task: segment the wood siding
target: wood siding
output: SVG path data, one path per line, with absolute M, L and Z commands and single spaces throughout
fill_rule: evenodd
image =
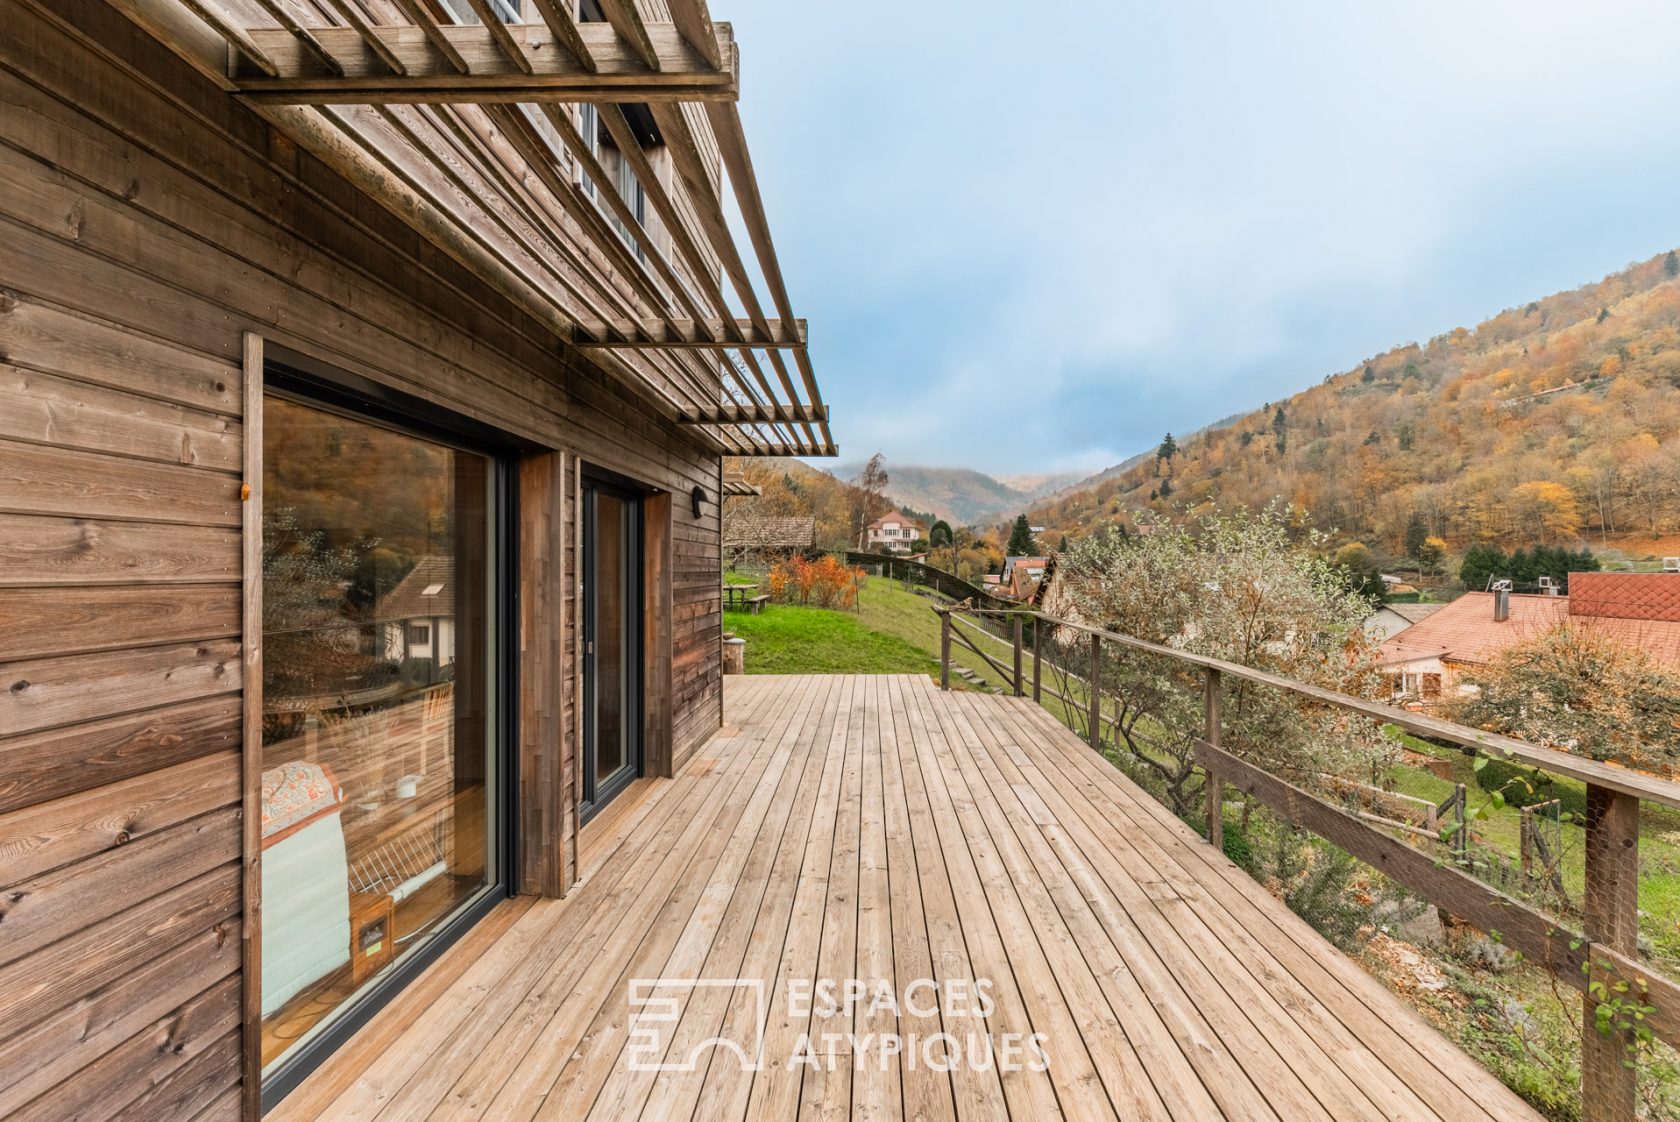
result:
M 567 454 L 559 491 L 570 489 L 579 457 L 671 494 L 671 750 L 678 763 L 720 723 L 717 451 L 669 423 L 440 251 L 97 0 L 0 3 L 0 352 L 0 984 L 0 1116 L 19 1119 L 238 1118 L 241 1100 L 241 810 L 243 339 L 247 331 Z M 540 811 L 548 846 L 572 830 L 572 731 L 574 613 L 568 604 L 543 726 L 565 799 Z M 537 536 L 564 544 L 565 557 L 523 568 L 577 586 L 569 493 L 563 522 Z M 568 850 L 559 879 L 531 874 L 550 892 L 571 879 Z M 711 497 L 697 520 L 686 497 L 697 484 Z

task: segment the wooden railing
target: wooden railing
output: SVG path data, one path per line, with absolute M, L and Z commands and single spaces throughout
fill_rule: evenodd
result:
M 1201 677 L 1203 727 L 1193 750 L 1206 775 L 1206 834 L 1212 845 L 1223 847 L 1225 788 L 1271 807 L 1291 823 L 1324 838 L 1451 915 L 1487 933 L 1583 994 L 1581 1071 L 1583 1122 L 1631 1122 L 1635 1117 L 1635 1066 L 1628 1061 L 1631 1044 L 1643 1034 L 1680 1046 L 1680 985 L 1640 963 L 1637 948 L 1640 801 L 1680 809 L 1680 784 L 1233 663 L 1030 610 L 941 606 L 941 687 L 949 690 L 952 643 L 961 643 L 985 660 L 1020 697 L 1057 699 L 1070 726 L 1080 721 L 1092 746 L 1100 750 L 1112 720 L 1105 715 L 1103 671 L 1106 647 L 1157 656 Z M 1445 860 L 1239 757 L 1222 744 L 1223 697 L 1230 682 L 1246 682 L 1395 727 L 1472 755 L 1521 763 L 1586 785 L 1584 893 L 1579 929 L 1480 880 L 1466 870 L 1467 831 L 1461 827 L 1450 836 Z M 1044 682 L 1044 635 L 1052 631 L 1061 637 L 1057 656 L 1085 660 L 1083 673 L 1066 672 L 1061 690 Z M 1448 802 L 1463 800 L 1462 788 Z
M 878 568 L 883 576 L 893 579 L 905 580 L 934 590 L 954 600 L 968 600 L 980 607 L 990 609 L 1006 608 L 1009 602 L 959 577 L 928 565 L 895 555 L 848 551 L 846 555 L 847 564 Z

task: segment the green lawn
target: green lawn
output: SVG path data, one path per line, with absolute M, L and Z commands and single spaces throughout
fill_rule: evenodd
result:
M 724 628 L 747 641 L 745 661 L 747 673 L 918 673 L 939 675 L 940 621 L 932 609 L 936 600 L 904 589 L 902 583 L 874 576 L 865 581 L 856 611 L 839 611 L 769 603 L 757 616 L 741 611 L 724 612 Z M 989 686 L 1003 684 L 1002 677 L 974 653 L 953 642 L 953 663 L 979 673 Z M 994 644 L 993 657 L 1008 666 L 1008 644 Z M 953 688 L 967 688 L 962 679 L 952 676 Z

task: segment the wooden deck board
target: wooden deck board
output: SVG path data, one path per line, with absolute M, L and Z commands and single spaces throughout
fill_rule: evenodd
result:
M 726 702 L 730 733 L 703 746 L 678 776 L 645 793 L 566 899 L 528 903 L 492 946 L 473 945 L 473 959 L 332 1061 L 330 1095 L 306 1085 L 271 1114 L 275 1121 L 464 1119 L 1052 1119 L 1536 1119 L 1524 1103 L 1029 700 L 944 692 L 916 676 L 729 678 Z M 639 1020 L 628 995 L 633 979 L 743 980 L 747 987 L 671 987 L 672 1021 Z M 996 1064 L 1008 1033 L 1043 1033 L 1049 1071 Z M 824 1010 L 820 982 L 862 981 L 866 995 L 855 1009 Z M 990 1008 L 959 1008 L 962 988 L 984 979 Z M 710 1038 L 733 1041 L 762 1060 L 755 1071 Z M 648 1071 L 631 1056 L 677 1067 Z M 790 985 L 812 1001 L 789 1005 Z M 912 983 L 940 979 L 942 993 Z

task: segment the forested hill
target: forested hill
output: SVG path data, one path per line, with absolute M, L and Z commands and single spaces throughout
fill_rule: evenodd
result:
M 1192 513 L 1206 505 L 1262 507 L 1277 497 L 1305 508 L 1318 526 L 1396 552 L 1413 513 L 1456 548 L 1479 542 L 1509 546 L 1578 540 L 1639 542 L 1680 532 L 1680 257 L 1670 252 L 1574 290 L 1503 312 L 1473 329 L 1458 327 L 1421 345 L 1408 344 L 1361 362 L 1282 402 L 1271 402 L 1231 424 L 1184 437 L 1170 457 L 1153 454 L 1089 488 L 1068 491 L 1033 508 L 1032 521 L 1076 535 L 1102 524 Z

